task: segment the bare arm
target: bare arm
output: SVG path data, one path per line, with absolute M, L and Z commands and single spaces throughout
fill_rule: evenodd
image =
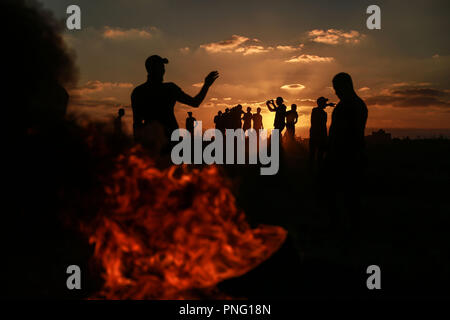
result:
M 203 86 L 200 91 L 195 97 L 191 97 L 190 95 L 183 93 L 179 96 L 177 100 L 182 103 L 190 106 L 196 108 L 202 103 L 210 87 L 218 77 L 219 75 L 217 71 L 214 71 L 208 74 L 208 75 L 205 79 Z
M 275 107 L 271 107 L 270 104 L 272 103 L 270 99 L 269 101 L 266 102 L 267 108 L 268 106 L 269 111 L 274 112 L 276 111 Z

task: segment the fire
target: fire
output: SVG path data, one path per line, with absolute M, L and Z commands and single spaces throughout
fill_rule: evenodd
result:
M 224 179 L 220 174 L 217 167 L 213 166 L 189 171 L 187 167 L 173 167 L 163 170 L 157 169 L 150 159 L 134 148 L 128 155 L 119 157 L 114 172 L 106 183 L 106 203 L 93 225 L 83 227 L 89 236 L 89 242 L 95 245 L 94 257 L 104 268 L 104 286 L 95 298 L 120 299 L 173 299 L 196 298 L 200 292 L 211 292 L 220 281 L 244 274 L 271 256 L 282 244 L 286 237 L 286 231 L 282 227 L 262 225 L 252 230 L 246 221 L 244 213 L 236 208 L 235 200 Z

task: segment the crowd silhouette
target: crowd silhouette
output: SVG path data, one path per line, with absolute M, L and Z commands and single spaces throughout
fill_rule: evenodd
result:
M 348 209 L 351 214 L 353 223 L 357 224 L 357 218 L 360 205 L 360 189 L 365 161 L 364 134 L 367 117 L 367 107 L 354 91 L 351 77 L 346 73 L 339 73 L 332 80 L 334 90 L 340 100 L 338 104 L 329 103 L 327 98 L 321 97 L 317 98 L 317 107 L 312 108 L 309 147 L 310 168 L 318 167 L 320 179 L 326 177 L 332 190 L 328 205 L 333 224 L 337 224 L 340 219 L 336 209 L 336 198 L 338 192 L 344 192 Z M 197 108 L 202 103 L 209 89 L 219 75 L 216 70 L 208 74 L 200 91 L 196 96 L 192 97 L 185 93 L 176 84 L 163 82 L 165 67 L 169 60 L 153 54 L 146 60 L 145 65 L 148 75 L 148 81 L 133 90 L 131 97 L 133 113 L 133 128 L 135 141 L 139 141 L 145 138 L 145 127 L 151 123 L 160 125 L 170 147 L 170 135 L 178 126 L 174 113 L 174 106 L 177 101 L 192 107 Z M 251 107 L 247 107 L 244 112 L 242 104 L 219 111 L 214 117 L 214 124 L 216 129 L 225 135 L 227 129 L 241 129 L 245 132 L 253 128 L 257 133 L 264 128 L 260 106 L 254 114 Z M 289 111 L 286 106 L 282 97 L 265 101 L 268 111 L 275 113 L 273 128 L 279 130 L 279 136 L 281 140 L 283 130 L 286 129 L 285 136 L 288 141 L 295 141 L 295 130 L 299 117 L 296 104 L 292 104 Z M 197 120 L 193 117 L 193 113 L 189 110 L 185 128 L 193 135 Z M 329 133 L 327 135 L 327 114 L 324 109 L 328 106 L 334 106 Z

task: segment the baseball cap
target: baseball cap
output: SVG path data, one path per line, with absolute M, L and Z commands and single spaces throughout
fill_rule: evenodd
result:
M 147 70 L 151 69 L 154 66 L 161 64 L 168 64 L 168 62 L 169 62 L 167 58 L 162 58 L 161 56 L 157 55 L 153 55 L 149 57 L 148 57 L 145 62 L 145 66 Z
M 317 104 L 325 103 L 330 99 L 325 98 L 322 96 L 323 97 L 319 97 L 317 100 Z

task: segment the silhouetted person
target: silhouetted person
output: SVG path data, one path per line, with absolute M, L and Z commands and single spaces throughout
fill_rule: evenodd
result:
M 232 124 L 232 128 L 236 130 L 236 129 L 240 129 L 242 126 L 242 115 L 245 114 L 243 110 L 242 109 L 242 105 L 239 104 L 233 108 L 232 108 L 231 112 Z
M 141 139 L 145 127 L 152 123 L 157 123 L 162 126 L 166 140 L 170 143 L 170 138 L 173 131 L 179 127 L 174 114 L 174 106 L 177 101 L 195 108 L 199 107 L 206 95 L 209 88 L 218 77 L 218 72 L 214 71 L 208 74 L 200 91 L 194 98 L 184 92 L 175 84 L 170 82 L 168 83 L 163 82 L 165 70 L 165 66 L 168 62 L 168 60 L 157 55 L 153 55 L 146 59 L 145 65 L 148 75 L 147 81 L 134 89 L 131 96 L 133 113 L 133 123 L 134 135 L 137 140 Z
M 297 105 L 296 104 L 292 104 L 291 106 L 291 110 L 287 111 L 286 116 L 286 132 L 288 136 L 288 138 L 294 140 L 295 138 L 295 126 L 298 121 Z
M 226 108 L 224 113 L 223 116 L 223 121 L 225 129 L 231 129 L 233 127 L 232 124 L 232 114 L 230 109 L 228 108 Z
M 263 125 L 262 117 L 261 113 L 261 109 L 259 106 L 257 109 L 257 113 L 252 115 L 253 123 L 253 129 L 255 129 L 257 133 L 258 134 L 259 134 L 259 130 L 264 128 Z
M 116 118 L 114 118 L 114 133 L 116 137 L 121 137 L 123 133 L 122 123 L 122 119 L 125 114 L 125 112 L 124 108 L 120 108 L 118 111 L 118 114 Z
M 251 125 L 252 119 L 251 107 L 249 107 L 248 106 L 247 111 L 244 115 L 242 119 L 244 122 L 243 124 L 243 128 L 244 132 L 252 127 Z
M 225 131 L 225 129 L 224 117 L 222 111 L 218 111 L 218 114 L 214 117 L 215 129 L 219 130 L 223 135 Z
M 196 126 L 196 122 L 197 120 L 192 116 L 192 112 L 188 112 L 188 117 L 186 119 L 186 124 L 185 122 L 186 130 L 190 132 L 191 136 L 192 138 L 194 134 L 194 129 Z
M 276 106 L 273 99 L 266 102 L 266 104 L 268 108 L 271 112 L 275 112 L 274 127 L 274 129 L 278 129 L 279 131 L 280 137 L 281 139 L 281 134 L 285 127 L 286 107 L 283 102 L 284 102 L 282 97 L 277 97 L 276 100 Z
M 343 192 L 346 204 L 351 220 L 351 224 L 354 231 L 358 230 L 359 224 L 360 206 L 360 192 L 363 188 L 363 180 L 362 178 L 366 160 L 364 134 L 365 127 L 368 115 L 368 109 L 362 99 L 358 96 L 354 90 L 352 80 L 349 74 L 345 73 L 339 73 L 333 79 L 333 87 L 340 100 L 333 111 L 332 116 L 332 120 L 329 132 L 329 141 L 326 159 L 327 164 L 331 181 L 330 187 L 332 192 L 331 212 L 334 222 L 338 221 L 336 201 L 338 191 Z
M 328 99 L 320 96 L 317 100 L 317 107 L 313 108 L 311 114 L 311 119 L 310 136 L 309 145 L 310 165 L 312 166 L 316 160 L 319 167 L 319 169 L 322 165 L 323 159 L 327 146 L 327 113 L 323 110 L 328 106 L 334 106 L 334 104 L 332 103 L 327 104 Z

